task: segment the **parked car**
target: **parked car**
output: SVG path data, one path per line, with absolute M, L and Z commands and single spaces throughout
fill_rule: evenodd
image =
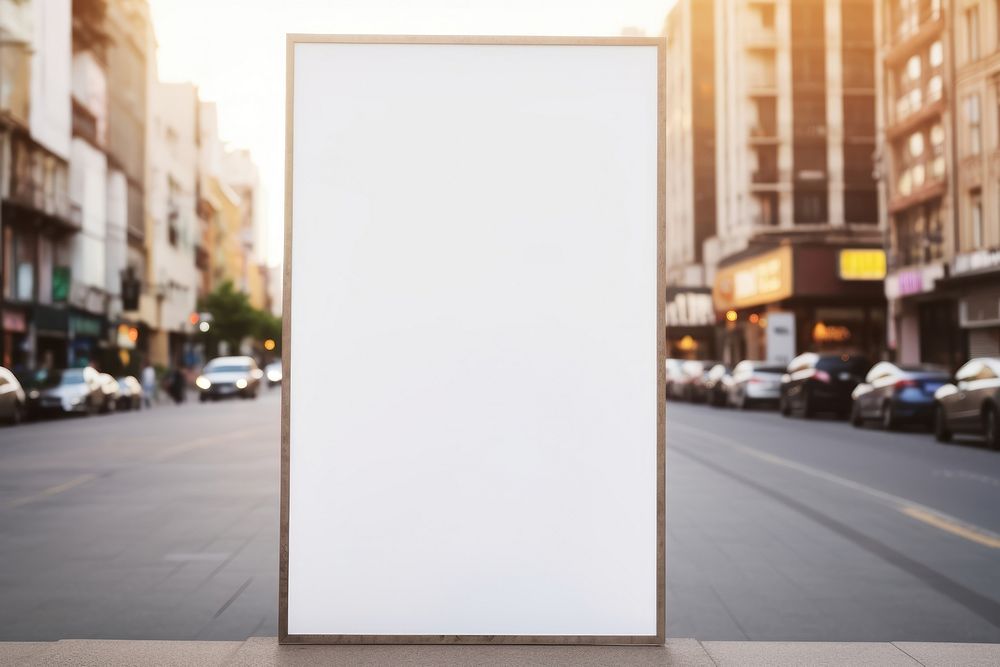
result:
M 689 384 L 689 400 L 698 403 L 703 403 L 708 401 L 708 389 L 709 379 L 708 375 L 712 368 L 718 364 L 718 362 L 709 360 L 694 362 L 699 365 L 692 368 L 692 379 Z
M 666 398 L 669 400 L 679 398 L 679 383 L 683 376 L 681 368 L 683 361 L 678 359 L 670 358 L 665 360 L 666 392 Z
M 30 416 L 58 413 L 71 413 L 94 414 L 100 410 L 104 402 L 104 394 L 98 372 L 90 367 L 58 370 L 42 370 L 34 375 L 27 391 L 27 408 Z
M 685 360 L 680 362 L 679 368 L 675 378 L 672 383 L 672 389 L 674 398 L 684 401 L 697 401 L 700 397 L 700 386 L 705 368 L 703 361 L 689 360 Z
M 201 375 L 197 378 L 195 383 L 200 392 L 200 401 L 204 402 L 224 398 L 236 396 L 243 398 L 256 398 L 263 373 L 253 358 L 248 356 L 229 356 L 213 359 L 204 367 Z
M 906 423 L 917 423 L 930 426 L 933 416 L 935 392 L 950 380 L 949 374 L 938 368 L 927 366 L 901 366 L 888 362 L 879 362 L 870 369 L 863 382 L 857 385 L 852 392 L 851 424 L 857 427 L 863 426 L 866 420 L 877 420 L 885 430 L 893 430 Z
M 264 370 L 269 386 L 273 386 L 281 383 L 283 378 L 282 362 L 280 361 L 274 361 L 266 365 Z
M 729 399 L 730 404 L 743 410 L 756 404 L 767 403 L 775 404 L 780 400 L 782 376 L 785 372 L 785 367 L 761 361 L 745 360 L 736 365 L 733 370 Z
M 121 394 L 120 385 L 114 377 L 106 373 L 100 373 L 98 377 L 100 382 L 103 395 L 103 399 L 100 412 L 105 413 L 113 412 L 117 410 Z
M 0 366 L 0 419 L 14 425 L 19 424 L 25 415 L 26 395 L 20 383 L 10 370 Z
M 789 416 L 796 410 L 808 419 L 820 411 L 834 413 L 841 417 L 846 417 L 851 407 L 851 393 L 856 385 L 861 382 L 870 365 L 863 356 L 848 354 L 820 354 L 809 352 L 793 358 L 781 379 L 779 405 L 782 416 Z
M 125 376 L 117 378 L 120 391 L 118 402 L 118 409 L 123 410 L 140 410 L 143 402 L 143 390 L 140 382 L 133 376 Z
M 934 430 L 937 441 L 949 442 L 953 433 L 972 433 L 984 435 L 988 446 L 994 449 L 1000 449 L 1000 357 L 983 357 L 970 360 L 956 371 L 953 383 L 945 384 L 935 392 L 935 407 Z
M 706 402 L 710 405 L 718 407 L 725 407 L 728 403 L 732 380 L 731 372 L 728 366 L 721 363 L 717 363 L 708 370 L 705 376 L 705 396 Z

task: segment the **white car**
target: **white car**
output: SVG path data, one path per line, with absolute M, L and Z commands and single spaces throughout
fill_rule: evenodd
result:
M 201 375 L 194 381 L 200 392 L 200 402 L 232 397 L 255 399 L 259 391 L 260 381 L 264 374 L 252 357 L 246 356 L 216 357 L 204 367 Z
M 273 361 L 265 366 L 264 371 L 269 386 L 280 384 L 283 378 L 282 362 L 280 361 Z
M 762 361 L 745 360 L 735 366 L 732 373 L 732 379 L 729 392 L 729 401 L 731 405 L 741 409 L 746 409 L 757 403 L 776 403 L 780 400 L 781 378 L 786 370 L 784 366 L 772 365 Z

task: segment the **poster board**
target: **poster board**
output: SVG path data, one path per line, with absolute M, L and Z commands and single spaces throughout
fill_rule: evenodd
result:
M 664 641 L 664 491 L 663 56 L 659 40 L 637 38 L 411 37 L 292 35 L 288 37 L 279 610 L 279 640 L 284 643 L 427 643 L 660 644 Z

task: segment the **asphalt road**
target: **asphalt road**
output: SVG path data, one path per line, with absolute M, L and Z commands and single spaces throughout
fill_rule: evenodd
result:
M 771 411 L 738 412 L 673 403 L 668 406 L 667 635 L 705 639 L 886 641 L 1000 641 L 1000 455 L 970 441 L 944 447 L 925 434 L 856 430 L 839 421 L 784 419 Z M 0 640 L 48 640 L 62 638 L 231 639 L 276 634 L 278 393 L 275 389 L 252 401 L 162 406 L 138 413 L 34 423 L 0 430 Z

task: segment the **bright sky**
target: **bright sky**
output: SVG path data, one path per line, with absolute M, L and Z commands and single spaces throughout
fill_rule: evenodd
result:
M 283 213 L 285 33 L 582 35 L 619 35 L 624 27 L 638 27 L 650 35 L 659 35 L 666 12 L 674 0 L 149 0 L 157 37 L 160 80 L 167 81 L 191 81 L 198 85 L 203 99 L 217 101 L 221 139 L 236 147 L 249 148 L 260 170 L 268 229 L 267 255 L 271 264 L 280 263 Z

